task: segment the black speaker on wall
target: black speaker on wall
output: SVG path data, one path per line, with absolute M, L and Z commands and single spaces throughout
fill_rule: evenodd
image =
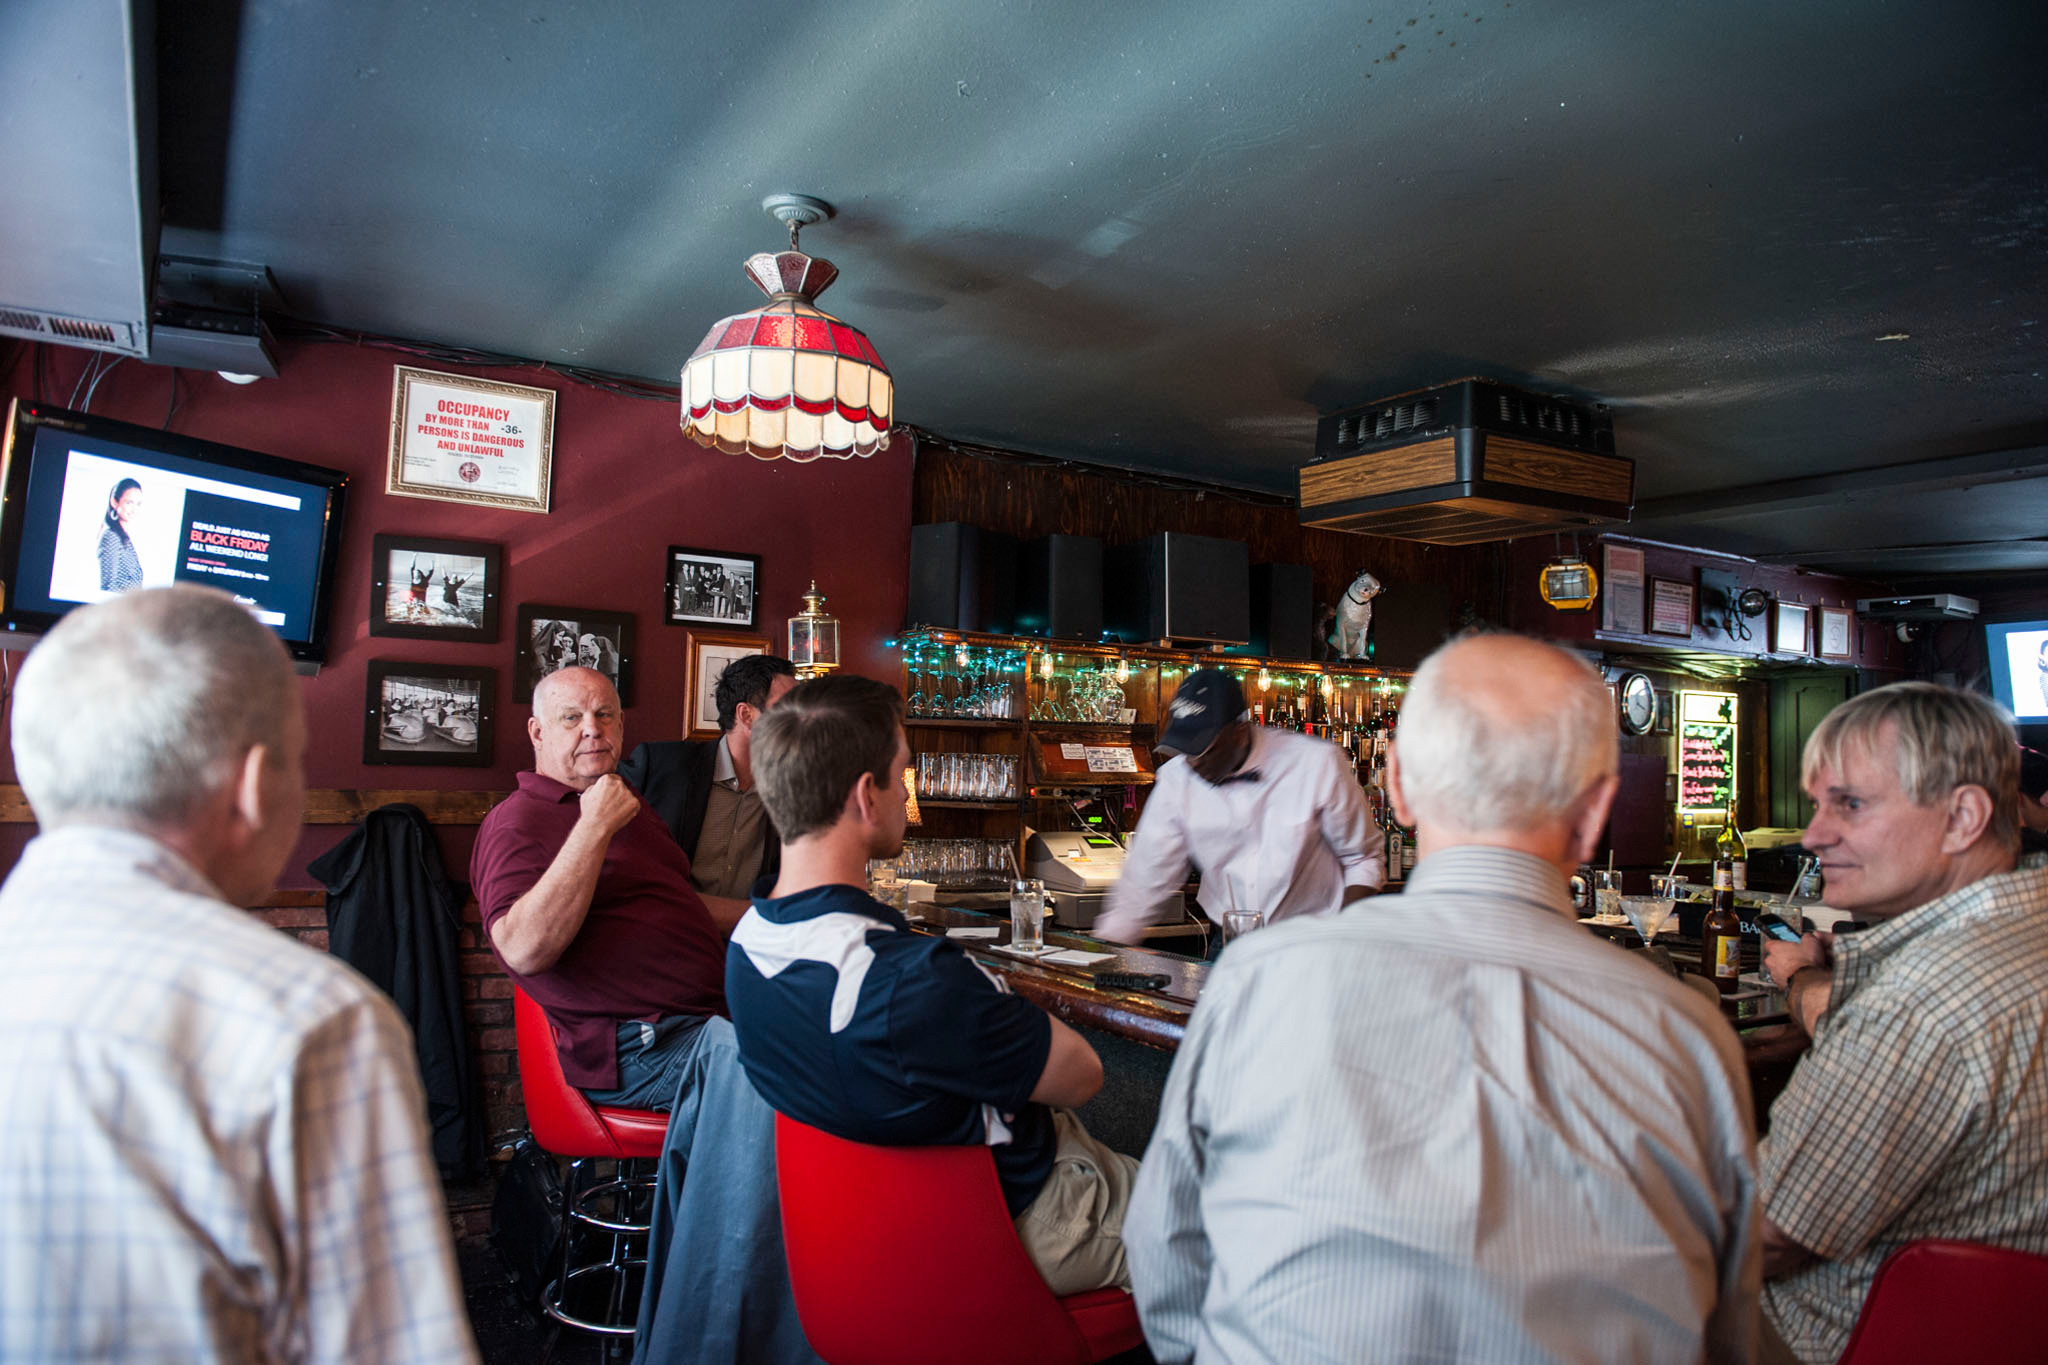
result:
M 1265 656 L 1292 659 L 1315 658 L 1313 573 L 1307 564 L 1257 564 L 1250 567 L 1250 627 L 1252 652 Z
M 1018 591 L 1017 632 L 1047 637 L 1097 641 L 1104 628 L 1104 545 L 1098 537 L 1055 534 L 1024 542 L 1018 551 L 1017 568 Z
M 1004 634 L 1015 629 L 1017 543 L 1014 538 L 963 523 L 951 522 L 912 526 L 907 625 Z
M 1110 630 L 1125 642 L 1185 641 L 1242 645 L 1250 640 L 1250 572 L 1248 548 L 1241 542 L 1170 532 L 1115 548 L 1108 564 Z

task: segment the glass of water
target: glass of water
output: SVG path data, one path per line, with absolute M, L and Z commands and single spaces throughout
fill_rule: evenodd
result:
M 1225 942 L 1232 941 L 1262 927 L 1264 922 L 1262 913 L 1255 911 L 1229 911 L 1225 914 L 1222 928 Z
M 1011 882 L 1009 902 L 1012 932 L 1011 945 L 1015 949 L 1036 952 L 1043 948 L 1043 920 L 1045 905 L 1044 882 L 1038 879 L 1018 879 Z
M 1622 920 L 1621 874 L 1615 871 L 1597 870 L 1593 874 L 1595 913 L 1597 918 L 1610 922 Z

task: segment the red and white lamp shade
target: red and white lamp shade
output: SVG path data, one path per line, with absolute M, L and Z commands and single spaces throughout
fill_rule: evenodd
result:
M 818 309 L 813 302 L 838 276 L 831 262 L 807 255 L 793 247 L 785 252 L 756 254 L 746 261 L 746 275 L 770 297 L 766 306 L 715 323 L 682 370 L 682 429 L 690 439 L 728 453 L 745 453 L 764 460 L 867 457 L 888 446 L 895 392 L 889 371 L 863 332 Z

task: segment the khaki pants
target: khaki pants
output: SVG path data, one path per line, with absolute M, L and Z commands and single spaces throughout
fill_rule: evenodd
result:
M 1121 1232 L 1139 1164 L 1136 1159 L 1113 1151 L 1091 1137 L 1071 1112 L 1055 1109 L 1056 1151 L 1052 1170 L 1044 1187 L 1029 1207 L 1014 1220 L 1026 1252 L 1055 1295 L 1064 1296 L 1106 1286 L 1131 1287 Z

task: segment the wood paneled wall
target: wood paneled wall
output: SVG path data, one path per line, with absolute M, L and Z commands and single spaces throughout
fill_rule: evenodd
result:
M 1096 536 L 1111 546 L 1170 531 L 1244 541 L 1253 563 L 1301 563 L 1312 567 L 1317 602 L 1333 602 L 1360 570 L 1370 570 L 1385 586 L 1381 613 L 1399 612 L 1404 584 L 1431 589 L 1414 595 L 1448 614 L 1447 629 L 1468 613 L 1497 624 L 1507 619 L 1503 546 L 1445 547 L 1303 527 L 1291 501 L 1104 469 L 1086 469 L 967 449 L 920 432 L 913 478 L 912 523 L 959 521 L 1026 540 L 1053 533 Z

